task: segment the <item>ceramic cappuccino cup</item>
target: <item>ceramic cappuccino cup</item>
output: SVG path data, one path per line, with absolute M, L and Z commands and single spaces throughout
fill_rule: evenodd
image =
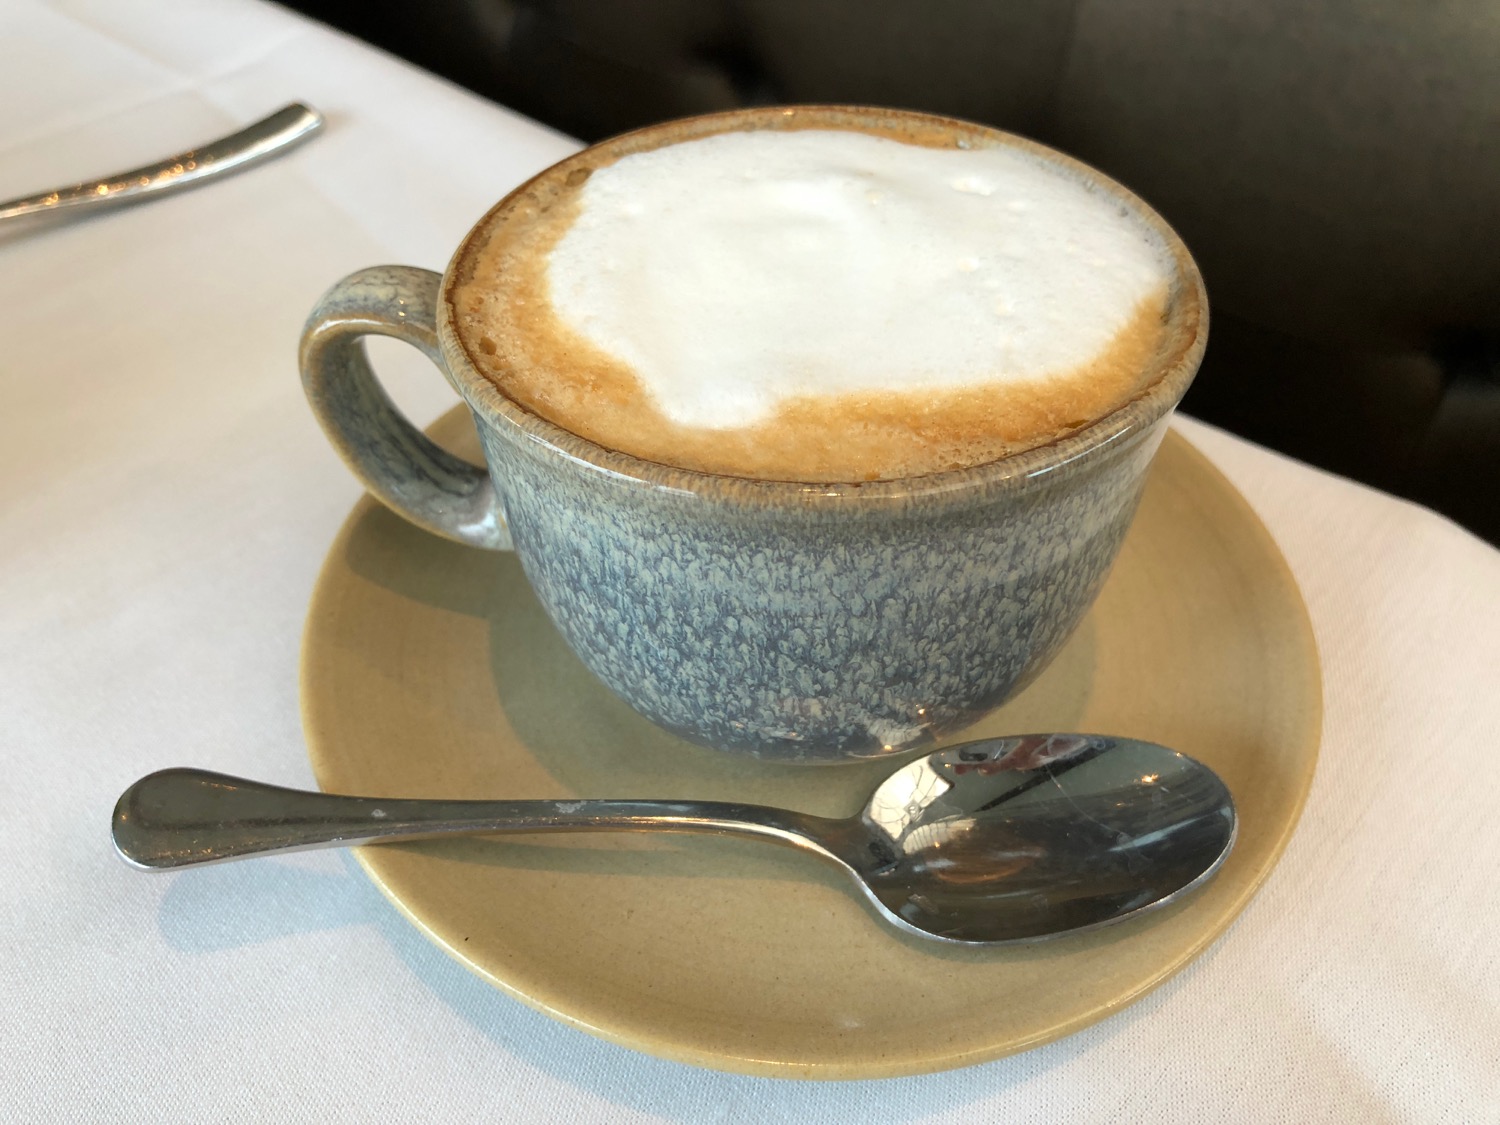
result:
M 648 719 L 699 744 L 777 762 L 834 763 L 906 751 L 961 729 L 1012 696 L 1048 665 L 1093 602 L 1125 537 L 1167 420 L 1196 372 L 1206 340 L 1207 306 L 1201 278 L 1181 240 L 1143 202 L 1099 173 L 1043 146 L 986 127 L 918 114 L 856 107 L 761 108 L 668 123 L 603 142 L 563 161 L 505 197 L 468 234 L 443 275 L 406 265 L 365 268 L 333 286 L 310 316 L 301 341 L 301 371 L 309 402 L 336 449 L 374 496 L 417 526 L 475 548 L 516 552 L 534 592 L 574 652 L 597 677 Z M 578 201 L 580 187 L 636 153 L 763 132 L 804 133 L 800 145 L 837 133 L 916 142 L 949 155 L 1000 149 L 1083 191 L 1148 244 L 1162 265 L 1161 297 L 1148 316 L 1152 333 L 1126 391 L 1090 416 L 1053 418 L 1054 431 L 997 458 L 910 474 L 778 471 L 778 453 L 750 473 L 674 457 L 671 433 L 645 454 L 627 451 L 506 387 L 507 348 L 471 320 L 486 248 Z M 364 355 L 363 336 L 403 339 L 429 356 L 473 413 L 486 465 L 477 468 L 436 446 L 402 416 L 381 388 Z M 528 353 L 529 375 L 562 379 L 581 351 L 556 348 Z M 711 216 L 737 230 L 731 200 L 693 194 Z M 818 336 L 820 304 L 796 310 L 806 335 Z M 954 192 L 983 196 L 989 180 L 958 177 Z M 907 389 L 902 400 L 925 418 L 923 392 Z M 956 269 L 981 275 L 990 260 L 980 254 Z M 509 310 L 524 336 L 531 305 Z M 498 301 L 508 293 L 503 269 L 494 284 Z M 1061 238 L 1055 252 L 1074 254 L 1071 238 Z M 952 344 L 933 335 L 935 353 Z M 866 190 L 871 208 L 885 197 Z

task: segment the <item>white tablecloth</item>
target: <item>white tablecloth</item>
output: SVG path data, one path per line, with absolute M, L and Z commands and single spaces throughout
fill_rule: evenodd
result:
M 680 1120 L 1497 1121 L 1500 1107 L 1500 554 L 1433 514 L 1306 468 L 1186 419 L 1178 424 L 1243 490 L 1286 554 L 1308 602 L 1321 651 L 1327 699 L 1323 754 L 1305 818 L 1282 863 L 1249 909 L 1204 957 L 1148 999 L 1082 1034 L 1017 1057 L 942 1075 L 864 1083 L 802 1084 L 725 1075 L 658 1060 L 567 1030 L 493 990 L 428 944 L 338 852 L 152 877 L 127 870 L 108 846 L 107 816 L 120 789 L 150 768 L 191 763 L 292 785 L 311 784 L 297 717 L 298 644 L 307 598 L 327 545 L 360 490 L 324 441 L 303 401 L 293 361 L 300 322 L 323 288 L 355 267 L 392 260 L 438 267 L 485 205 L 573 147 L 572 142 L 347 39 L 255 0 L 6 0 L 0 21 L 0 199 L 148 161 L 304 98 L 329 114 L 328 133 L 290 157 L 194 193 L 85 221 L 0 230 L 0 955 L 0 1120 L 29 1121 Z M 377 350 L 403 405 L 426 421 L 453 401 L 422 361 L 395 345 Z

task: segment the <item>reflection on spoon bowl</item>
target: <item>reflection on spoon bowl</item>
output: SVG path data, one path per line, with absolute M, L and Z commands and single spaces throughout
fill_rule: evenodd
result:
M 974 944 L 1033 939 L 1100 926 L 1172 901 L 1206 881 L 1227 858 L 1236 831 L 1233 798 L 1216 774 L 1194 760 L 1152 743 L 1096 736 L 1046 735 L 982 741 L 930 754 L 897 771 L 878 788 L 859 819 L 871 839 L 889 845 L 890 862 L 858 871 L 869 894 L 887 914 L 921 933 Z

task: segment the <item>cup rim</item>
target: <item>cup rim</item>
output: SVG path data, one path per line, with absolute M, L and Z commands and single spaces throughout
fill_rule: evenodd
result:
M 443 274 L 438 303 L 438 338 L 450 378 L 470 406 L 496 427 L 553 450 L 580 467 L 645 485 L 695 495 L 734 495 L 771 504 L 848 500 L 901 502 L 982 488 L 1008 491 L 1038 477 L 1067 475 L 1166 417 L 1183 397 L 1199 366 L 1207 341 L 1209 316 L 1206 291 L 1200 271 L 1182 239 L 1149 204 L 1105 173 L 1049 146 L 1003 129 L 942 115 L 865 105 L 800 104 L 754 107 L 675 119 L 619 134 L 583 148 L 526 180 L 489 208 L 463 238 Z M 906 125 L 942 129 L 1021 149 L 1050 163 L 1118 201 L 1159 238 L 1175 268 L 1168 318 L 1179 330 L 1165 334 L 1173 346 L 1155 359 L 1158 369 L 1130 399 L 1096 421 L 1052 441 L 992 461 L 931 474 L 871 481 L 821 482 L 756 478 L 696 470 L 649 460 L 596 443 L 545 418 L 512 399 L 482 373 L 454 326 L 453 289 L 474 245 L 538 180 L 602 151 L 629 150 L 669 128 L 696 137 L 748 127 L 768 128 L 797 116 L 816 125 Z

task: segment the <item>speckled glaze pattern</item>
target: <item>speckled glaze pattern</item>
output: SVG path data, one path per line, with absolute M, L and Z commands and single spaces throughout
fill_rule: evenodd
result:
M 629 486 L 618 478 L 581 472 L 535 443 L 516 443 L 488 427 L 481 436 L 528 579 L 572 648 L 602 680 L 654 722 L 707 745 L 779 759 L 804 760 L 866 756 L 907 749 L 968 725 L 1016 691 L 1051 659 L 1093 600 L 1130 522 L 1157 433 L 1143 432 L 1082 473 L 935 507 L 843 504 L 738 505 L 733 498 Z
M 444 278 L 408 267 L 377 267 L 340 282 L 311 316 L 303 341 L 303 376 L 311 402 L 337 448 L 377 497 L 421 526 L 475 546 L 515 549 L 542 604 L 575 652 L 602 681 L 649 719 L 698 743 L 778 761 L 838 762 L 908 750 L 970 724 L 1024 686 L 1055 654 L 1094 600 L 1124 537 L 1169 414 L 1196 372 L 1206 336 L 1206 304 L 1197 270 L 1177 237 L 1134 197 L 1090 171 L 1089 175 L 1155 227 L 1179 266 L 1170 315 L 1186 327 L 1157 380 L 1125 407 L 1059 442 L 989 465 L 905 481 L 820 485 L 724 478 L 646 462 L 592 444 L 522 409 L 477 372 L 454 332 L 447 292 L 465 256 L 462 246 Z M 372 331 L 408 339 L 438 361 L 475 416 L 489 477 L 438 451 L 394 410 L 369 371 L 357 338 Z M 757 110 L 717 116 L 714 127 L 754 127 Z M 805 109 L 838 117 L 891 112 Z M 504 201 L 471 233 L 471 240 L 504 210 Z

